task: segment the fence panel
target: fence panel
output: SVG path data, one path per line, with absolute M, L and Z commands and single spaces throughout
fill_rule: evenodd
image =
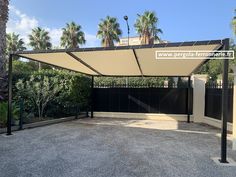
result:
M 178 114 L 187 114 L 187 88 L 141 88 L 117 87 L 115 88 L 94 88 L 94 111 L 103 112 L 123 112 L 144 113 L 155 113 Z M 192 111 L 192 96 L 193 98 L 192 87 L 191 89 L 190 99 L 191 101 L 191 113 Z
M 221 116 L 222 108 L 221 110 L 222 98 L 222 86 L 219 84 L 206 84 L 205 101 L 205 116 L 213 118 L 219 120 L 221 120 Z M 233 115 L 233 85 L 231 84 L 229 84 L 228 97 L 228 122 L 232 123 Z

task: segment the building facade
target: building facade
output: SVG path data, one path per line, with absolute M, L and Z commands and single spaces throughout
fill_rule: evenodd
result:
M 141 45 L 141 38 L 138 36 L 134 36 L 136 37 L 129 37 L 129 45 Z M 124 38 L 120 38 L 120 42 L 116 43 L 116 46 L 127 46 L 128 44 L 128 38 L 126 37 Z M 164 40 L 161 41 L 161 42 L 158 40 L 154 41 L 154 44 L 163 43 L 168 43 L 168 41 Z

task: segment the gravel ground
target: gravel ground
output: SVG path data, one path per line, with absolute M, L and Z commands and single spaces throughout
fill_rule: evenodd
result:
M 219 130 L 200 124 L 169 121 L 140 120 L 130 119 L 88 118 L 88 119 L 77 120 L 43 127 L 30 129 L 16 132 L 11 136 L 0 135 L 0 177 L 84 177 L 162 177 L 236 177 L 236 167 L 225 167 L 216 165 L 210 158 L 220 156 L 220 145 Z M 236 159 L 236 152 L 231 151 L 231 144 L 229 140 L 229 157 Z

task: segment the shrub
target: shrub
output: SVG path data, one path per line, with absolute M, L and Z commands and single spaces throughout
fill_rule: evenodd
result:
M 8 107 L 6 102 L 1 102 L 0 105 L 0 127 L 5 127 L 7 123 L 7 113 Z
M 165 80 L 167 80 L 167 78 L 165 77 L 95 77 L 95 85 L 126 85 L 127 81 L 129 86 L 139 86 L 156 85 L 163 85 Z
M 7 123 L 7 116 L 8 110 L 8 106 L 7 102 L 0 102 L 0 127 L 5 127 Z M 18 120 L 19 116 L 19 107 L 15 105 L 17 104 L 13 103 L 12 106 L 12 115 L 14 120 Z
M 90 89 L 90 79 L 83 75 L 72 72 L 61 70 L 43 70 L 32 73 L 24 79 L 19 79 L 16 85 L 16 99 L 22 98 L 25 100 L 24 103 L 25 111 L 29 113 L 32 112 L 39 117 L 58 117 L 70 115 L 75 115 L 77 105 L 85 107 L 88 106 L 89 101 Z
M 55 77 L 51 77 L 40 75 L 31 75 L 29 80 L 25 80 L 25 81 L 20 79 L 17 83 L 16 86 L 20 93 L 20 95 L 26 98 L 31 100 L 32 104 L 34 104 L 37 109 L 38 113 L 38 117 L 43 117 L 44 113 L 44 111 L 47 105 L 51 100 L 55 99 L 55 96 L 61 91 L 63 82 L 57 78 Z

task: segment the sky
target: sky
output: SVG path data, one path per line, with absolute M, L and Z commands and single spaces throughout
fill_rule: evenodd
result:
M 127 37 L 127 28 L 123 16 L 126 15 L 129 17 L 130 32 L 130 36 L 138 36 L 133 25 L 134 25 L 137 14 L 141 14 L 147 10 L 154 11 L 159 19 L 158 28 L 162 29 L 161 39 L 173 42 L 177 42 L 197 40 L 203 40 L 222 39 L 228 37 L 232 38 L 233 36 L 230 23 L 234 15 L 234 9 L 236 9 L 236 0 L 128 0 L 119 0 L 117 1 L 107 0 L 45 0 L 10 0 L 10 7 L 9 20 L 7 26 L 7 32 L 14 32 L 21 35 L 27 44 L 28 42 L 28 35 L 32 29 L 39 26 L 44 28 L 49 31 L 53 45 L 58 47 L 60 44 L 61 29 L 68 23 L 73 21 L 82 26 L 82 29 L 85 33 L 86 43 L 83 47 L 95 47 L 100 46 L 100 40 L 95 37 L 98 29 L 98 24 L 103 17 L 104 19 L 107 15 L 112 16 L 117 18 L 123 32 L 122 36 Z

